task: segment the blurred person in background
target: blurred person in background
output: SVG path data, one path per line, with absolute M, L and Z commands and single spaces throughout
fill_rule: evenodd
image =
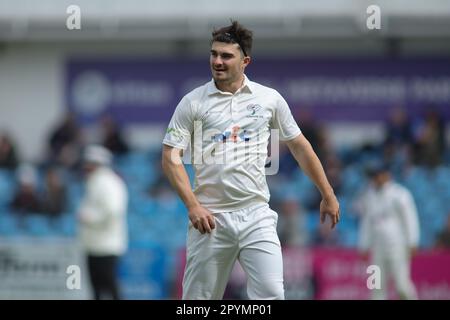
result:
M 41 208 L 42 212 L 47 215 L 52 217 L 56 217 L 60 215 L 65 212 L 66 208 L 67 200 L 67 194 L 65 185 L 62 179 L 60 170 L 55 167 L 49 167 L 46 172 L 45 180 L 44 189 L 41 202 L 42 207 Z
M 125 140 L 118 124 L 110 114 L 106 114 L 100 119 L 102 141 L 102 145 L 109 150 L 116 156 L 127 154 L 126 153 L 130 150 Z
M 359 249 L 364 260 L 368 261 L 370 253 L 371 259 L 371 264 L 377 265 L 381 271 L 381 288 L 372 290 L 372 298 L 378 300 L 387 299 L 388 280 L 392 276 L 399 299 L 417 299 L 416 289 L 411 279 L 411 259 L 417 249 L 419 241 L 419 225 L 418 216 L 414 200 L 409 190 L 392 180 L 391 174 L 386 164 L 380 161 L 369 164 L 367 171 L 370 181 L 368 188 L 358 201 L 358 208 L 362 219 L 359 232 Z
M 384 161 L 388 163 L 394 170 L 401 171 L 407 166 L 409 165 L 412 159 L 413 133 L 411 121 L 407 113 L 404 108 L 398 106 L 393 108 L 385 125 L 385 136 L 383 144 L 383 153 Z
M 435 246 L 436 248 L 450 250 L 450 211 L 447 216 L 445 227 L 438 233 Z
M 75 113 L 67 113 L 61 123 L 57 125 L 55 129 L 51 132 L 48 143 L 49 147 L 49 163 L 59 165 L 69 169 L 75 169 L 79 164 L 82 145 L 82 131 L 77 122 Z
M 19 163 L 15 147 L 10 137 L 5 133 L 0 133 L 0 169 L 2 169 L 15 170 Z
M 432 107 L 430 107 L 425 113 L 424 117 L 416 126 L 415 131 L 414 158 L 417 165 L 424 165 L 430 168 L 434 168 L 442 163 L 445 149 L 445 123 L 439 112 Z
M 334 152 L 330 152 L 324 157 L 323 161 L 325 172 L 332 187 L 335 192 L 335 194 L 339 196 L 341 192 L 343 183 L 342 180 L 342 164 L 338 156 Z
M 126 219 L 128 203 L 128 192 L 125 184 L 119 176 L 111 169 L 112 155 L 106 148 L 98 145 L 91 145 L 86 148 L 83 159 L 86 177 L 85 194 L 79 209 L 80 233 L 81 241 L 87 255 L 87 263 L 95 299 L 121 299 L 117 275 L 117 267 L 121 256 L 126 252 L 128 243 L 127 224 Z
M 297 123 L 301 128 L 303 134 L 308 140 L 315 151 L 317 155 L 320 159 L 324 159 L 330 153 L 334 154 L 334 151 L 330 141 L 328 132 L 324 126 L 317 122 L 310 107 L 306 107 L 300 106 L 298 110 L 295 115 L 295 119 Z
M 293 113 L 294 119 L 301 128 L 302 133 L 308 140 L 319 158 L 322 159 L 323 152 L 321 128 L 317 125 L 314 119 L 310 109 L 307 107 L 300 106 L 295 114 Z M 280 155 L 280 166 L 279 171 L 277 175 L 289 179 L 298 169 L 298 163 L 292 155 L 286 143 L 281 142 L 279 151 Z
M 159 173 L 154 182 L 151 183 L 147 190 L 147 195 L 155 199 L 166 201 L 173 201 L 175 197 L 176 199 L 176 194 L 171 186 L 169 182 L 163 173 Z
M 413 137 L 412 126 L 409 117 L 404 108 L 400 107 L 394 107 L 392 111 L 390 112 L 385 131 L 386 131 L 385 139 L 384 144 L 392 144 L 396 149 L 400 149 L 412 143 Z
M 308 232 L 306 226 L 306 218 L 302 207 L 299 202 L 298 195 L 290 193 L 282 197 L 279 207 L 279 217 L 277 227 L 278 233 L 282 246 L 306 246 L 308 242 Z
M 35 167 L 29 164 L 23 164 L 18 167 L 16 175 L 18 186 L 10 206 L 13 212 L 23 215 L 23 214 L 36 213 L 41 210 L 41 205 L 39 200 L 38 189 L 38 178 L 37 173 Z

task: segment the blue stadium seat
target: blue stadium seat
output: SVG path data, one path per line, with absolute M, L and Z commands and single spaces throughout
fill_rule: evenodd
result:
M 52 228 L 53 232 L 65 237 L 75 237 L 77 233 L 77 222 L 75 213 L 67 212 L 58 217 L 57 217 L 52 225 Z
M 20 231 L 19 223 L 18 219 L 15 215 L 8 212 L 1 212 L 0 215 L 0 236 L 14 236 L 19 235 Z
M 345 247 L 354 248 L 357 246 L 358 238 L 358 230 L 354 228 L 349 228 L 343 229 L 341 228 L 337 230 L 339 230 L 339 234 L 341 243 L 340 244 Z
M 51 234 L 51 230 L 49 222 L 49 218 L 40 214 L 31 214 L 24 216 L 24 222 L 25 230 L 29 235 L 34 236 L 48 236 Z
M 311 234 L 315 233 L 319 225 L 320 220 L 319 219 L 320 216 L 318 211 L 311 211 L 306 213 L 306 224 L 308 232 Z
M 7 170 L 0 170 L 0 210 L 2 209 L 6 209 L 12 199 L 14 193 L 16 188 L 16 183 L 14 178 L 13 173 Z
M 342 175 L 342 193 L 350 195 L 354 194 L 362 188 L 365 183 L 366 182 L 364 177 L 357 166 L 349 166 L 343 170 Z
M 154 199 L 147 195 L 142 191 L 130 192 L 130 197 L 129 204 L 130 212 L 133 212 L 139 215 L 148 216 L 152 216 L 156 215 L 157 209 L 157 205 Z

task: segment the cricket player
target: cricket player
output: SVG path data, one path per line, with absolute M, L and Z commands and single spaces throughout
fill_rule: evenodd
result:
M 360 228 L 359 248 L 363 256 L 367 260 L 371 250 L 371 263 L 379 267 L 381 272 L 381 289 L 372 289 L 372 298 L 378 300 L 387 299 L 387 282 L 389 275 L 393 277 L 397 293 L 401 299 L 417 299 L 417 293 L 410 276 L 410 257 L 415 253 L 419 240 L 419 225 L 416 207 L 411 193 L 405 188 L 392 180 L 388 167 L 382 163 L 372 164 L 368 171 L 372 183 L 359 202 L 359 209 L 362 215 L 362 220 Z
M 183 299 L 222 299 L 230 273 L 237 259 L 248 276 L 247 292 L 249 299 L 284 299 L 283 267 L 280 243 L 276 230 L 278 215 L 268 206 L 269 192 L 265 176 L 265 166 L 270 129 L 278 130 L 280 139 L 286 141 L 294 157 L 322 194 L 320 209 L 322 223 L 329 214 L 334 228 L 339 219 L 339 205 L 320 162 L 307 139 L 303 136 L 286 102 L 277 91 L 249 80 L 244 73 L 245 69 L 251 62 L 252 32 L 235 21 L 230 26 L 224 27 L 212 33 L 210 57 L 210 66 L 213 80 L 185 95 L 178 105 L 169 124 L 163 143 L 162 165 L 165 173 L 187 207 L 190 219 L 187 238 L 187 261 L 183 282 Z M 193 192 L 180 156 L 193 137 L 195 180 Z

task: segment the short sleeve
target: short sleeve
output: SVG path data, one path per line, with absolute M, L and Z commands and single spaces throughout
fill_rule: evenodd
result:
M 278 94 L 275 112 L 274 113 L 274 117 L 272 120 L 272 129 L 279 129 L 279 136 L 281 141 L 287 141 L 292 139 L 298 136 L 301 132 L 301 131 L 293 117 L 289 107 L 287 103 L 282 96 Z
M 166 131 L 165 136 L 163 140 L 163 144 L 178 148 L 185 150 L 189 144 L 193 130 L 194 116 L 194 112 L 191 103 L 185 96 L 177 106 Z

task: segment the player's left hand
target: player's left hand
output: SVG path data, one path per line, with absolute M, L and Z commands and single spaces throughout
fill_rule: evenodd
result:
M 340 212 L 339 203 L 335 195 L 333 194 L 332 196 L 326 197 L 323 198 L 320 204 L 320 217 L 321 223 L 324 223 L 326 219 L 326 216 L 329 215 L 332 223 L 331 228 L 334 228 L 337 223 L 339 222 L 340 218 Z

